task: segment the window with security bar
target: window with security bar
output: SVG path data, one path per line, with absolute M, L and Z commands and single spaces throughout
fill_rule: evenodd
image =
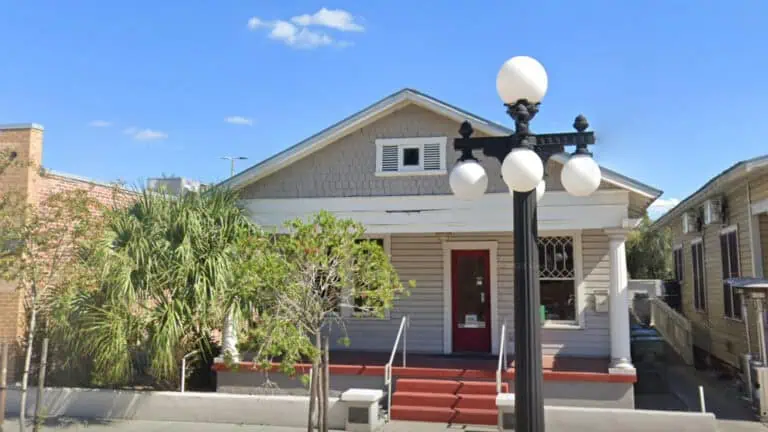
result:
M 576 322 L 576 288 L 573 237 L 569 236 L 544 236 L 538 238 L 539 268 L 541 303 L 545 320 L 549 323 L 563 323 L 572 324 Z

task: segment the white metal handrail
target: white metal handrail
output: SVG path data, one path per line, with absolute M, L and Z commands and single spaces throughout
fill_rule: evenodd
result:
M 407 333 L 406 328 L 409 324 L 409 319 L 407 315 L 404 315 L 401 320 L 397 335 L 393 346 L 389 360 L 385 366 L 385 386 L 387 386 L 387 396 L 388 400 L 387 407 L 387 421 L 391 420 L 392 387 L 392 367 L 394 359 L 401 337 L 403 338 L 402 366 L 406 368 L 407 337 Z
M 499 350 L 499 354 L 496 375 L 496 383 L 497 393 L 501 393 L 502 381 L 503 369 L 506 369 L 507 365 L 506 339 L 506 333 L 507 323 L 505 318 L 502 326 L 500 339 Z
M 497 395 L 501 393 L 503 372 L 508 366 L 506 347 L 507 341 L 507 323 L 505 318 L 502 326 L 499 347 L 499 354 L 496 375 L 496 385 Z M 503 414 L 500 407 L 498 410 L 498 423 L 499 430 L 503 430 Z
M 190 352 L 183 356 L 181 364 L 181 375 L 180 392 L 185 392 L 186 369 L 186 367 L 187 359 L 191 356 L 198 353 L 199 350 L 195 350 L 191 352 Z

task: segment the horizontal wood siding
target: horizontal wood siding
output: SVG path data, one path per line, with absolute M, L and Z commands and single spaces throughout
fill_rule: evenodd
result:
M 513 233 L 462 233 L 453 235 L 433 234 L 391 234 L 391 259 L 403 282 L 414 279 L 416 286 L 410 292 L 409 296 L 397 300 L 388 320 L 360 319 L 348 319 L 346 331 L 351 341 L 350 347 L 345 347 L 337 342 L 336 349 L 375 351 L 391 351 L 401 318 L 405 314 L 410 315 L 411 324 L 407 331 L 408 352 L 443 353 L 443 312 L 444 308 L 443 283 L 443 241 L 469 242 L 474 241 L 497 241 L 497 273 L 498 291 L 497 306 L 498 329 L 506 318 L 508 328 L 510 353 L 514 351 L 514 299 L 513 295 L 514 275 Z M 591 295 L 594 289 L 607 289 L 609 281 L 608 239 L 600 230 L 582 232 L 584 291 L 580 296 L 580 305 L 584 314 L 584 328 L 563 330 L 544 329 L 542 333 L 543 354 L 555 354 L 589 356 L 606 356 L 610 354 L 609 322 L 607 313 L 594 313 Z M 336 330 L 334 339 L 339 339 L 341 332 Z
M 410 295 L 396 300 L 389 320 L 369 319 L 351 319 L 347 321 L 346 331 L 351 343 L 348 349 L 370 351 L 390 351 L 395 340 L 402 316 L 410 314 L 410 326 L 407 330 L 408 351 L 443 353 L 443 296 L 442 287 L 443 283 L 442 244 L 437 236 L 430 234 L 419 235 L 391 235 L 391 260 L 404 284 L 411 280 L 415 281 L 416 287 L 410 290 Z M 337 344 L 338 349 L 348 348 Z
M 683 266 L 682 297 L 683 313 L 692 323 L 695 345 L 709 352 L 719 359 L 735 366 L 739 366 L 739 356 L 748 351 L 744 322 L 725 318 L 720 241 L 720 231 L 727 226 L 736 225 L 738 230 L 740 272 L 741 276 L 752 276 L 752 259 L 750 245 L 749 214 L 746 180 L 734 184 L 725 189 L 712 192 L 707 198 L 725 195 L 728 205 L 729 219 L 725 225 L 705 225 L 700 233 L 682 234 L 682 219 L 679 217 L 670 222 L 673 245 L 683 244 Z M 693 265 L 691 251 L 691 241 L 699 237 L 703 239 L 707 312 L 695 311 L 693 292 Z M 756 352 L 757 344 L 754 309 L 750 308 L 749 313 L 751 352 Z

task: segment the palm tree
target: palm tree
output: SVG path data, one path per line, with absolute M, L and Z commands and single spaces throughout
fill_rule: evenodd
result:
M 124 384 L 133 380 L 142 363 L 148 367 L 147 372 L 160 383 L 176 383 L 180 358 L 192 350 L 210 353 L 211 332 L 220 327 L 233 300 L 227 287 L 232 283 L 238 237 L 255 229 L 242 208 L 238 206 L 236 193 L 227 190 L 214 189 L 202 194 L 190 193 L 178 196 L 144 190 L 132 207 L 114 210 L 107 215 L 105 236 L 93 241 L 82 255 L 80 281 L 63 289 L 54 300 L 52 325 L 58 337 L 65 341 L 70 351 L 91 362 L 94 380 L 102 384 Z

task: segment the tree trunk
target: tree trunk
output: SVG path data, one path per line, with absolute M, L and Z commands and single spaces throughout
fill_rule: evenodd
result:
M 322 351 L 322 337 L 320 332 L 318 331 L 316 339 L 316 346 L 318 349 L 318 367 L 317 371 L 318 380 L 316 392 L 317 398 L 317 430 L 321 432 L 325 431 L 325 427 L 322 414 L 325 407 L 325 401 L 323 397 L 324 381 L 323 367 L 324 369 Z
M 33 295 L 32 302 L 32 310 L 30 318 L 27 342 L 25 360 L 22 378 L 21 388 L 20 411 L 19 420 L 20 432 L 25 432 L 25 420 L 27 395 L 29 372 L 33 348 L 34 338 L 36 327 L 37 310 L 36 306 L 36 297 Z
M 316 391 L 317 387 L 319 364 L 317 361 L 314 361 L 310 372 L 309 399 L 309 407 L 307 428 L 307 432 L 312 432 L 314 429 L 314 422 L 315 400 L 317 396 L 317 392 Z
M 323 423 L 324 427 L 323 432 L 328 432 L 329 427 L 328 424 L 328 412 L 329 390 L 329 339 L 327 335 L 323 339 L 323 367 L 322 371 L 323 377 L 323 409 L 322 413 L 323 417 Z
M 33 431 L 38 432 L 42 423 L 45 421 L 41 418 L 41 413 L 43 406 L 43 398 L 45 383 L 45 377 L 47 365 L 48 348 L 49 338 L 45 337 L 42 343 L 42 347 L 40 364 L 38 372 L 38 383 L 36 403 L 35 410 Z
M 9 345 L 10 344 L 4 343 L 0 346 L 0 432 L 2 432 L 5 415 L 7 384 L 8 353 Z

